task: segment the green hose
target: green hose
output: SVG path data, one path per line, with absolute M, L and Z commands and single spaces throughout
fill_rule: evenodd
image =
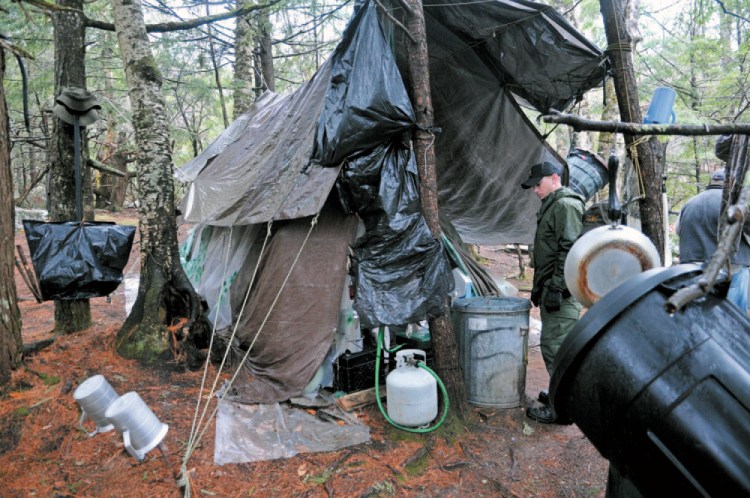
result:
M 436 425 L 426 428 L 412 428 L 399 425 L 390 418 L 384 409 L 380 397 L 379 385 L 380 369 L 380 359 L 382 351 L 382 345 L 384 337 L 384 327 L 380 326 L 378 334 L 376 351 L 375 372 L 375 395 L 377 403 L 381 413 L 388 422 L 395 427 L 401 430 L 414 433 L 428 433 L 434 431 L 442 425 L 448 413 L 449 407 L 449 399 L 447 391 L 443 383 L 436 373 L 431 369 L 422 361 L 417 361 L 417 367 L 421 368 L 428 372 L 436 381 L 443 395 L 444 404 L 442 416 Z M 401 347 L 399 347 L 392 350 L 395 351 Z

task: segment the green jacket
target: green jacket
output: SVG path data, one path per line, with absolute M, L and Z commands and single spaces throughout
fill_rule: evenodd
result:
M 562 187 L 545 197 L 537 214 L 537 228 L 535 236 L 533 253 L 534 259 L 534 280 L 532 294 L 537 293 L 541 295 L 542 288 L 554 289 L 562 291 L 567 289 L 564 276 L 564 267 L 567 254 L 581 232 L 584 201 L 583 197 L 566 187 Z

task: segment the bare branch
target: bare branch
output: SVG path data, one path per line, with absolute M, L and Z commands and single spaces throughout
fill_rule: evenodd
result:
M 240 16 L 259 10 L 268 8 L 280 2 L 282 0 L 270 0 L 268 3 L 257 5 L 248 6 L 219 14 L 194 19 L 186 21 L 151 24 L 146 25 L 147 32 L 152 33 L 160 33 L 187 30 L 199 27 L 207 24 Z M 107 31 L 115 31 L 114 24 L 86 18 L 86 26 Z
M 399 28 L 403 30 L 406 35 L 411 41 L 413 43 L 417 43 L 413 37 L 409 32 L 407 28 L 391 15 L 379 0 L 375 0 L 378 6 L 384 14 L 387 17 Z M 413 11 L 409 10 L 410 14 Z
M 571 114 L 561 113 L 553 109 L 547 114 L 542 117 L 544 122 L 566 124 L 570 126 L 576 131 L 592 131 L 618 133 L 630 135 L 683 135 L 687 136 L 737 134 L 750 134 L 750 123 L 719 124 L 715 125 L 704 124 L 700 125 L 666 124 L 644 124 L 624 122 L 590 120 Z
M 733 12 L 728 11 L 724 4 L 725 3 L 721 0 L 715 0 L 721 7 L 724 13 L 737 18 L 745 21 L 746 22 L 750 22 L 750 19 L 744 17 L 737 14 Z

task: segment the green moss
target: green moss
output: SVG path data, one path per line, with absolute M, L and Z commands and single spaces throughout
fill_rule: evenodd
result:
M 145 57 L 135 61 L 133 61 L 130 65 L 132 71 L 141 78 L 146 81 L 158 84 L 160 87 L 162 84 L 162 75 L 153 57 Z
M 428 469 L 429 464 L 431 460 L 429 453 L 425 453 L 424 455 L 417 459 L 411 462 L 406 466 L 404 468 L 406 475 L 412 477 L 420 475 Z

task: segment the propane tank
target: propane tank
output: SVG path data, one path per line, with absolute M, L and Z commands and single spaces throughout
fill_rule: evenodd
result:
M 437 383 L 433 376 L 425 370 L 416 366 L 416 360 L 426 362 L 426 355 L 424 351 L 415 349 L 408 349 L 396 352 L 396 369 L 389 374 L 386 379 L 387 412 L 390 419 L 397 424 L 407 427 L 418 427 L 428 424 L 437 417 L 438 409 Z

